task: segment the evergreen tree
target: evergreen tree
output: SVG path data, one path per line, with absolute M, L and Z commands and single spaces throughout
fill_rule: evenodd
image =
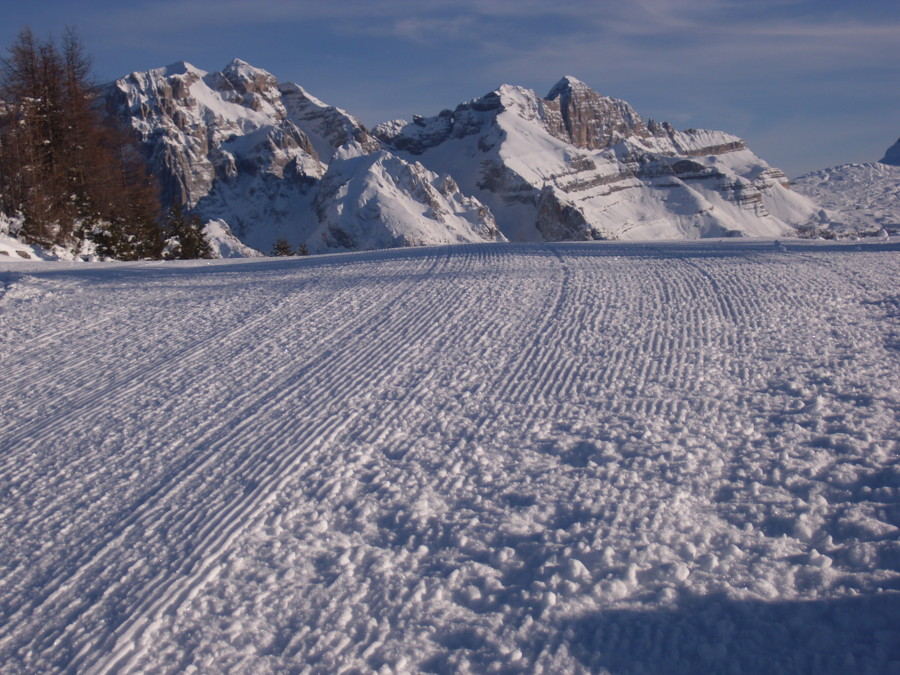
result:
M 280 238 L 275 241 L 271 254 L 278 257 L 295 255 L 295 253 L 287 239 Z
M 168 252 L 167 257 L 171 259 L 207 259 L 213 257 L 212 248 L 204 231 L 200 217 L 195 214 L 189 216 L 185 215 L 180 205 L 176 202 L 171 206 L 166 220 L 165 235 L 168 241 Z
M 0 207 L 7 215 L 24 215 L 23 238 L 41 245 L 75 246 L 81 236 L 94 239 L 103 254 L 124 259 L 158 257 L 163 247 L 159 229 L 159 191 L 134 146 L 133 136 L 107 121 L 98 106 L 98 93 L 90 78 L 91 63 L 73 30 L 67 30 L 60 49 L 53 40 L 39 41 L 27 27 L 20 33 L 7 58 L 0 61 Z

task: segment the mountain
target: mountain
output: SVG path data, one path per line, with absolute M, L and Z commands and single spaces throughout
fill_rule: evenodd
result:
M 448 176 L 442 177 L 424 168 L 421 164 L 407 162 L 384 149 L 368 154 L 335 159 L 323 177 L 313 201 L 314 210 L 320 224 L 312 236 L 313 241 L 322 240 L 328 248 L 371 249 L 405 246 L 463 243 L 477 238 L 488 242 L 503 239 L 489 210 L 476 199 L 462 195 L 453 179 Z
M 900 139 L 888 148 L 883 158 L 878 161 L 882 164 L 896 166 L 900 166 Z
M 809 197 L 828 210 L 833 223 L 832 230 L 839 235 L 844 234 L 873 235 L 882 230 L 888 233 L 900 233 L 900 139 L 886 151 L 883 158 L 879 162 L 845 164 L 808 173 L 792 181 L 796 190 Z
M 106 109 L 133 127 L 154 172 L 161 178 L 164 203 L 178 203 L 216 225 L 219 253 L 241 255 L 240 243 L 267 252 L 278 238 L 316 252 L 465 242 L 513 240 L 670 239 L 724 236 L 783 236 L 823 216 L 819 208 L 790 189 L 785 176 L 749 151 L 741 139 L 721 131 L 675 130 L 670 124 L 644 120 L 625 101 L 603 96 L 573 77 L 563 78 L 544 99 L 529 89 L 508 85 L 432 117 L 385 123 L 370 132 L 348 112 L 324 103 L 293 83 L 279 83 L 272 74 L 236 59 L 220 72 L 207 73 L 184 62 L 119 79 L 105 88 Z
M 138 136 L 151 168 L 161 178 L 164 203 L 178 203 L 216 223 L 220 232 L 233 231 L 243 243 L 266 252 L 280 238 L 320 251 L 493 240 L 500 237 L 489 211 L 473 199 L 459 195 L 452 181 L 389 153 L 355 118 L 338 108 L 324 104 L 294 83 L 281 84 L 269 73 L 236 59 L 220 72 L 208 73 L 183 62 L 120 79 L 105 88 L 106 109 L 130 124 Z M 371 225 L 364 234 L 359 229 Z
M 396 121 L 380 125 L 372 132 L 400 157 L 417 160 L 430 169 L 452 175 L 462 190 L 490 206 L 503 233 L 512 240 L 671 239 L 739 235 L 780 237 L 821 218 L 820 209 L 808 199 L 792 191 L 783 172 L 772 167 L 751 152 L 741 139 L 723 132 L 703 130 L 676 131 L 670 124 L 643 120 L 627 102 L 601 95 L 574 77 L 565 77 L 543 98 L 525 88 L 505 85 L 490 93 L 429 118 L 416 117 L 411 123 Z

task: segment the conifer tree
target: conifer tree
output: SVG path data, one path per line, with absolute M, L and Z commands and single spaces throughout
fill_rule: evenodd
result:
M 272 251 L 272 255 L 277 257 L 290 256 L 296 255 L 290 244 L 285 238 L 279 238 L 274 243 Z
M 173 259 L 205 259 L 212 258 L 212 248 L 204 231 L 200 217 L 195 214 L 189 216 L 185 215 L 179 203 L 175 202 L 170 209 L 166 220 L 165 235 L 168 241 L 168 252 L 167 257 Z
M 90 78 L 91 62 L 73 30 L 67 30 L 60 49 L 53 40 L 41 41 L 26 27 L 8 51 L 8 57 L 0 62 L 0 206 L 7 215 L 24 215 L 23 238 L 41 245 L 76 246 L 79 238 L 93 238 L 104 255 L 120 258 L 160 257 L 162 241 L 159 229 L 159 191 L 135 148 L 132 136 L 106 119 L 98 105 L 98 93 Z

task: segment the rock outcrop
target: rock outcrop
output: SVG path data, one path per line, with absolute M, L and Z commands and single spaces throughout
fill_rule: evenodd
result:
M 547 106 L 557 103 L 565 134 L 560 134 L 558 124 L 545 124 L 550 132 L 577 147 L 589 150 L 604 150 L 628 138 L 648 138 L 651 134 L 641 118 L 627 102 L 621 100 L 603 96 L 575 78 L 569 76 L 564 78 L 552 88 L 545 100 Z
M 900 138 L 898 141 L 888 148 L 883 158 L 879 160 L 880 163 L 895 166 L 900 166 Z

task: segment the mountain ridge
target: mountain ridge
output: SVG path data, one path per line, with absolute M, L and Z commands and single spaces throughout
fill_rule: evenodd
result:
M 154 172 L 160 177 L 165 203 L 178 203 L 207 219 L 225 223 L 244 244 L 267 251 L 279 237 L 314 252 L 463 241 L 696 238 L 714 236 L 782 236 L 820 216 L 817 206 L 789 190 L 785 175 L 751 153 L 741 139 L 724 132 L 674 129 L 670 124 L 644 120 L 626 101 L 604 96 L 570 74 L 558 81 L 545 98 L 517 85 L 507 85 L 428 118 L 382 123 L 370 131 L 348 112 L 320 101 L 297 83 L 278 81 L 271 73 L 235 58 L 220 71 L 206 72 L 184 61 L 121 78 L 103 89 L 108 110 L 132 127 Z M 347 162 L 354 158 L 378 153 L 386 161 Z M 457 191 L 447 195 L 439 188 L 450 178 Z
M 708 236 L 784 236 L 822 217 L 819 207 L 791 191 L 786 176 L 750 152 L 740 138 L 723 132 L 703 130 L 676 131 L 669 123 L 644 122 L 627 102 L 601 95 L 569 75 L 558 82 L 544 99 L 526 88 L 507 85 L 430 118 L 417 117 L 410 123 L 395 121 L 377 126 L 372 132 L 393 150 L 430 168 L 452 174 L 465 193 L 474 195 L 491 208 L 501 228 L 508 238 L 525 240 L 694 238 Z

